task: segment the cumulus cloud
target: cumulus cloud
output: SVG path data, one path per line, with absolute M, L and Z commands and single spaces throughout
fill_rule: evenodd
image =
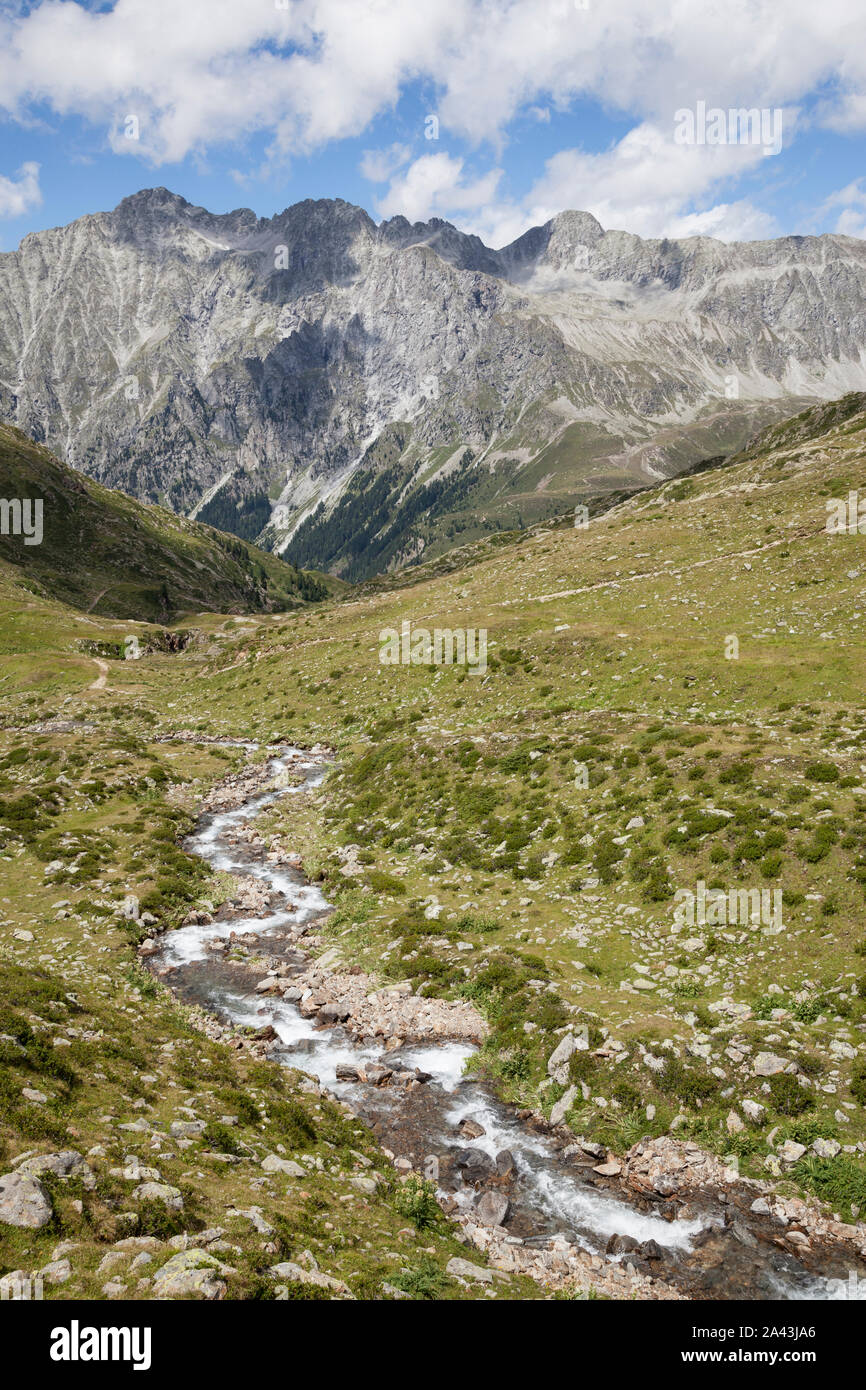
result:
M 862 238 L 866 238 L 866 188 L 864 179 L 860 178 L 855 180 L 842 189 L 836 191 L 826 200 L 823 210 L 825 214 L 840 207 L 835 227 L 836 232 L 845 235 Z
M 332 141 L 363 135 L 373 121 L 393 110 L 409 88 L 427 93 L 444 135 L 476 152 L 486 146 L 489 166 L 501 164 L 510 124 L 518 114 L 540 119 L 586 100 L 633 121 L 634 131 L 609 152 L 561 150 L 520 205 L 493 201 L 501 182 L 497 167 L 470 175 L 455 155 L 425 155 L 406 168 L 401 151 L 367 151 L 361 168 L 374 183 L 392 180 L 381 205 L 391 211 L 401 195 L 407 215 L 477 209 L 498 238 L 536 218 L 536 210 L 586 206 L 607 223 L 660 232 L 684 223 L 695 228 L 762 230 L 760 213 L 723 184 L 748 172 L 750 158 L 680 160 L 670 141 L 674 111 L 701 101 L 725 108 L 809 105 L 808 120 L 837 130 L 866 131 L 866 46 L 862 42 L 862 0 L 708 0 L 672 0 L 652 5 L 640 0 L 503 0 L 436 0 L 436 4 L 408 5 L 402 0 L 293 0 L 280 9 L 274 0 L 116 0 L 111 8 L 92 8 L 81 0 L 42 0 L 12 7 L 0 17 L 0 111 L 25 121 L 44 107 L 58 116 L 82 116 L 106 129 L 113 148 L 160 165 L 256 135 L 270 136 L 270 160 L 311 153 Z M 125 133 L 130 115 L 139 123 L 137 140 Z M 476 200 L 491 198 L 485 214 Z
M 714 192 L 762 163 L 761 146 L 741 145 L 693 146 L 673 144 L 670 131 L 644 122 L 603 153 L 589 153 L 575 149 L 561 151 L 548 160 L 541 176 L 520 202 L 494 198 L 503 173 L 498 169 L 467 182 L 464 178 L 464 161 L 441 155 L 420 159 L 392 183 L 386 196 L 379 201 L 380 212 L 391 214 L 411 203 L 415 217 L 461 212 L 460 225 L 494 246 L 506 245 L 532 226 L 542 224 L 567 207 L 591 212 L 606 229 L 624 229 L 645 236 L 713 236 L 724 240 L 757 239 L 778 233 L 773 219 L 746 200 L 714 202 Z M 700 211 L 681 211 L 698 203 Z
M 384 218 L 401 213 L 411 220 L 425 220 L 435 215 L 450 214 L 487 207 L 495 198 L 497 186 L 502 176 L 502 169 L 492 169 L 478 179 L 467 181 L 464 177 L 464 159 L 443 153 L 419 157 L 399 178 L 392 181 L 387 194 L 377 202 L 377 209 Z
M 27 162 L 20 167 L 15 178 L 10 178 L 0 175 L 0 217 L 16 217 L 41 204 L 42 198 L 39 182 L 39 163 Z
M 269 131 L 286 152 L 309 151 L 323 142 L 362 132 L 374 117 L 392 108 L 409 82 L 425 80 L 437 95 L 437 111 L 446 129 L 475 141 L 497 141 L 518 111 L 564 106 L 584 96 L 644 120 L 663 124 L 675 108 L 702 100 L 723 106 L 791 104 L 820 87 L 834 93 L 821 107 L 821 119 L 866 129 L 866 49 L 862 43 L 862 0 L 786 0 L 728 0 L 722 5 L 679 0 L 649 7 L 644 0 L 605 0 L 582 9 L 571 0 L 442 0 L 433 5 L 407 5 L 401 0 L 294 0 L 282 10 L 273 3 L 244 4 L 228 0 L 117 0 L 111 9 L 91 9 L 76 0 L 46 0 L 3 16 L 0 29 L 0 106 L 21 115 L 36 103 L 113 124 L 132 111 L 142 118 L 142 151 L 155 161 L 179 159 L 187 152 L 254 131 Z
M 394 143 L 385 149 L 373 149 L 364 151 L 359 167 L 363 176 L 373 183 L 383 183 L 388 181 L 396 171 L 410 159 L 412 154 L 411 146 L 399 143 Z

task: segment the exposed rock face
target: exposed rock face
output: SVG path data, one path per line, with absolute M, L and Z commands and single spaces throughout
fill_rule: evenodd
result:
M 738 447 L 759 424 L 815 398 L 866 386 L 866 242 L 834 235 L 728 245 L 706 238 L 648 241 L 621 231 L 606 231 L 587 213 L 565 212 L 498 252 L 440 220 L 412 225 L 399 216 L 377 227 L 363 210 L 339 200 L 304 201 L 267 220 L 243 209 L 217 217 L 160 188 L 129 196 L 114 210 L 24 238 L 19 251 L 0 255 L 0 414 L 98 479 L 252 538 L 268 526 L 273 539 L 292 537 L 288 557 L 330 565 L 351 578 L 421 555 L 438 541 L 436 515 L 483 506 L 482 530 L 564 510 L 573 499 L 670 475 L 692 460 Z M 303 525 L 321 499 L 326 512 Z M 494 471 L 501 501 L 488 497 Z

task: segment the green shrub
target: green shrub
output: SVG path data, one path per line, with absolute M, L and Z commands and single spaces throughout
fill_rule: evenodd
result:
M 866 1208 L 866 1174 L 862 1168 L 845 1155 L 838 1155 L 832 1159 L 822 1159 L 809 1153 L 796 1166 L 794 1171 L 802 1184 L 838 1211 L 843 1220 L 855 1220 L 852 1206 L 858 1213 Z
M 814 1100 L 809 1091 L 798 1082 L 796 1076 L 785 1073 L 780 1073 L 769 1078 L 770 1097 L 773 1107 L 780 1115 L 797 1116 L 814 1107 Z
M 448 1278 L 434 1259 L 427 1255 L 422 1257 L 418 1265 L 404 1269 L 389 1278 L 389 1283 L 419 1300 L 439 1300 L 448 1285 Z
M 431 1228 L 439 1222 L 442 1216 L 436 1197 L 436 1190 L 432 1182 L 411 1176 L 398 1189 L 394 1197 L 394 1206 L 399 1214 L 412 1222 L 419 1231 Z
M 838 782 L 840 775 L 839 769 L 836 764 L 826 761 L 815 760 L 807 764 L 803 774 L 809 781 L 824 783 Z
M 230 1126 L 220 1122 L 212 1121 L 206 1127 L 201 1136 L 209 1149 L 215 1152 L 237 1155 L 243 1151 L 237 1133 Z
M 702 1073 L 688 1067 L 675 1057 L 667 1057 L 664 1070 L 656 1082 L 665 1094 L 672 1094 L 686 1105 L 699 1105 L 715 1095 L 719 1089 L 719 1080 L 707 1073 Z

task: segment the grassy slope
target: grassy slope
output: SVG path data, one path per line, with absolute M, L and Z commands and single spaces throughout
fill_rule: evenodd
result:
M 622 1063 L 600 1055 L 574 1063 L 590 1097 L 571 1114 L 574 1126 L 618 1145 L 672 1123 L 758 1172 L 777 1162 L 766 1137 L 834 1138 L 849 1147 L 866 1139 L 863 1099 L 863 880 L 866 869 L 866 658 L 861 640 L 865 539 L 825 534 L 825 500 L 866 485 L 866 415 L 845 409 L 826 435 L 799 424 L 796 443 L 644 493 L 581 530 L 543 531 L 516 544 L 481 548 L 479 562 L 397 591 L 370 593 L 346 605 L 259 626 L 220 659 L 196 658 L 194 687 L 207 695 L 207 722 L 233 730 L 335 740 L 343 766 L 308 817 L 305 850 L 342 901 L 332 932 L 352 956 L 435 990 L 471 992 L 498 1023 L 486 1063 L 516 1099 L 552 1105 L 560 1090 L 542 1085 L 557 1026 L 576 1016 L 624 1047 Z M 483 682 L 456 669 L 384 668 L 377 663 L 377 634 L 405 618 L 432 627 L 487 627 L 496 665 Z M 672 932 L 672 894 L 701 880 L 722 886 L 784 889 L 784 931 L 778 936 L 746 928 Z M 866 1176 L 856 1153 L 829 1160 L 803 1159 L 788 1179 L 824 1192 L 844 1216 L 866 1203 Z M 767 1086 L 751 1070 L 760 1049 L 798 1060 L 809 1087 Z M 768 1123 L 729 1136 L 726 1115 L 744 1097 L 764 1104 Z M 360 845 L 366 877 L 347 884 L 332 851 L 336 840 Z M 591 769 L 588 791 L 575 785 L 575 759 Z M 663 1074 L 650 1070 L 645 1054 L 672 1059 Z M 434 895 L 443 910 L 434 922 L 422 910 Z M 725 659 L 726 639 L 738 638 L 739 658 Z
M 462 442 L 456 424 L 450 442 L 429 451 L 405 423 L 393 423 L 374 441 L 327 516 L 315 509 L 296 531 L 284 552 L 294 563 L 324 568 L 356 583 L 431 559 L 448 556 L 452 549 L 499 533 L 551 522 L 586 504 L 592 512 L 608 509 L 618 493 L 627 495 L 647 486 L 648 478 L 690 471 L 698 461 L 739 448 L 760 426 L 776 420 L 807 401 L 726 402 L 703 409 L 689 424 L 660 429 L 640 421 L 641 444 L 580 419 L 566 425 L 559 414 L 563 400 L 557 391 L 557 401 L 533 406 L 497 439 L 495 450 L 481 451 Z M 564 426 L 543 446 L 538 440 L 550 437 L 554 418 Z
M 311 1249 L 322 1270 L 345 1280 L 359 1298 L 380 1298 L 386 1281 L 419 1298 L 481 1297 L 444 1274 L 448 1258 L 465 1253 L 446 1221 L 425 1203 L 416 1228 L 391 1167 L 363 1125 L 305 1091 L 297 1074 L 206 1039 L 192 1016 L 138 967 L 134 950 L 137 929 L 125 926 L 118 910 L 125 892 L 133 891 L 167 924 L 179 921 L 194 903 L 220 903 L 232 890 L 226 875 L 213 878 L 175 846 L 206 788 L 234 766 L 240 754 L 153 742 L 160 727 L 189 724 L 191 702 L 177 685 L 177 657 L 161 655 L 110 664 L 108 686 L 90 689 L 98 668 L 78 648 L 84 639 L 115 646 L 131 624 L 87 615 L 36 597 L 22 588 L 12 567 L 0 564 L 0 682 L 7 724 L 0 740 L 0 1172 L 23 1154 L 73 1147 L 90 1156 L 98 1187 L 90 1193 L 75 1179 L 50 1183 L 55 1216 L 39 1233 L 0 1226 L 0 1272 L 40 1270 L 62 1244 L 74 1268 L 69 1282 L 45 1286 L 46 1298 L 101 1297 L 109 1279 L 125 1286 L 119 1297 L 148 1298 L 147 1280 L 174 1251 L 168 1243 L 156 1248 L 151 1265 L 131 1272 L 129 1251 L 110 1270 L 99 1266 L 116 1241 L 134 1233 L 160 1237 L 221 1226 L 230 1248 L 219 1256 L 235 1271 L 228 1279 L 228 1298 L 273 1297 L 269 1265 Z M 111 1174 L 134 1154 L 184 1194 L 185 1208 L 177 1217 L 131 1199 L 134 1182 Z M 262 1173 L 259 1160 L 277 1150 L 311 1168 L 306 1181 Z M 204 614 L 211 651 L 235 648 L 238 620 Z M 167 1134 L 171 1122 L 194 1114 L 208 1125 L 187 1147 Z M 497 1297 L 533 1298 L 541 1292 L 524 1278 L 497 1282 Z M 248 1219 L 227 1213 L 256 1204 L 274 1233 L 258 1234 Z M 352 1179 L 375 1172 L 382 1176 L 377 1197 L 359 1192 Z M 117 1128 L 143 1118 L 159 1136 Z M 294 1297 L 317 1296 L 301 1285 L 289 1285 Z M 27 727 L 57 715 L 59 727 Z M 154 630 L 133 624 L 143 640 Z M 23 1088 L 41 1093 L 43 1100 L 28 1099 Z
M 0 497 L 43 499 L 44 539 L 40 545 L 26 546 L 20 537 L 0 536 L 0 558 L 24 570 L 34 590 L 84 609 L 112 616 L 164 620 L 184 610 L 218 609 L 225 612 L 290 608 L 333 592 L 340 582 L 305 573 L 238 539 L 179 517 L 162 508 L 145 505 L 70 470 L 53 455 L 13 427 L 0 424 Z
M 495 1029 L 483 1062 L 512 1098 L 549 1107 L 561 1092 L 545 1082 L 545 1062 L 566 1019 L 586 1020 L 601 1046 L 573 1064 L 590 1097 L 570 1112 L 574 1127 L 619 1146 L 672 1124 L 762 1172 L 776 1161 L 767 1136 L 836 1137 L 847 1147 L 866 1140 L 866 1116 L 855 1074 L 864 1057 L 863 862 L 866 857 L 866 659 L 860 638 L 866 538 L 825 534 L 825 499 L 866 485 L 864 414 L 798 443 L 644 493 L 581 530 L 542 531 L 516 544 L 481 548 L 479 561 L 408 587 L 279 617 L 206 618 L 207 641 L 181 655 L 111 665 L 107 689 L 88 691 L 96 667 L 73 648 L 80 635 L 112 642 L 127 625 L 81 616 L 23 593 L 3 574 L 0 676 L 8 724 L 86 713 L 96 734 L 3 734 L 5 801 L 22 774 L 35 788 L 64 770 L 70 827 L 99 837 L 77 883 L 46 891 L 37 845 L 11 837 L 2 853 L 16 889 L 2 905 L 3 961 L 49 971 L 122 1033 L 128 1021 L 158 1083 L 140 1099 L 166 1118 L 198 1088 L 203 1116 L 233 1111 L 216 1087 L 176 1076 L 158 1045 L 173 1029 L 221 1066 L 241 1066 L 231 1053 L 203 1042 L 168 999 L 139 999 L 123 932 L 89 905 L 164 884 L 168 922 L 197 896 L 213 898 L 220 885 L 192 880 L 159 830 L 167 805 L 190 804 L 220 771 L 214 754 L 151 744 L 149 732 L 180 728 L 336 743 L 341 765 L 317 799 L 272 812 L 339 904 L 329 936 L 354 961 L 437 992 L 468 993 L 487 1010 Z M 671 891 L 702 878 L 729 886 L 783 886 L 787 898 L 781 935 L 737 928 L 673 933 Z M 380 667 L 377 634 L 405 618 L 432 626 L 486 626 L 494 662 L 484 681 L 455 668 Z M 146 1144 L 116 1140 L 100 1114 L 138 1114 L 119 1098 L 132 1064 L 105 1060 L 101 1070 L 121 1067 L 122 1085 L 85 1078 L 73 1097 L 52 1102 L 61 1122 L 112 1151 L 150 1152 Z M 214 1223 L 230 1201 L 250 1203 L 248 1167 L 216 1172 L 198 1148 L 158 1165 L 167 1179 L 194 1183 L 204 1220 Z M 820 1191 L 844 1217 L 866 1202 L 862 1160 L 845 1151 L 833 1160 L 803 1159 L 784 1180 Z M 267 1192 L 266 1215 L 286 1209 L 324 1268 L 336 1274 L 373 1259 L 341 1246 L 339 1215 L 309 1239 L 293 1198 Z M 750 1067 L 758 1049 L 797 1059 L 810 1086 L 769 1095 Z M 393 1209 L 386 1199 L 359 1210 L 350 1228 L 384 1257 Z M 94 790 L 140 776 L 155 759 L 179 788 L 170 803 L 161 789 Z M 729 1137 L 725 1116 L 746 1096 L 765 1104 L 768 1123 Z M 359 844 L 363 876 L 345 880 L 334 847 Z M 4 1130 L 11 1153 L 39 1144 L 16 1120 Z M 23 1009 L 51 1022 L 35 978 Z M 575 785 L 575 760 L 590 767 L 590 788 Z M 739 659 L 724 659 L 725 640 L 739 637 Z M 74 916 L 58 920 L 57 898 L 70 898 Z M 668 1058 L 663 1074 L 647 1068 L 646 1054 Z M 441 1270 L 447 1239 L 428 1241 Z M 92 1234 L 85 1243 L 91 1261 L 105 1246 Z M 433 896 L 442 907 L 435 921 L 422 908 Z M 701 816 L 710 807 L 734 812 L 731 818 Z M 14 928 L 33 929 L 32 943 L 14 938 Z M 251 1238 L 252 1269 L 266 1257 Z M 2 1255 L 6 1266 L 24 1259 L 17 1248 Z M 335 1174 L 331 1198 L 348 1195 Z M 7 973 L 7 1000 L 21 977 Z

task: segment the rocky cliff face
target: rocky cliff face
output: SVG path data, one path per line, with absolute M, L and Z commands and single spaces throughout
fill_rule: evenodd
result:
M 866 242 L 836 235 L 728 245 L 706 238 L 652 241 L 603 228 L 587 213 L 565 212 L 498 252 L 440 220 L 413 225 L 398 217 L 377 227 L 363 210 L 341 201 L 305 201 L 268 220 L 244 210 L 216 216 L 161 188 L 127 197 L 115 210 L 25 238 L 17 252 L 0 255 L 0 414 L 95 478 L 246 536 L 262 536 L 302 564 L 328 565 L 352 579 L 498 528 L 535 520 L 599 493 L 638 486 L 740 445 L 760 426 L 808 401 L 866 387 Z

